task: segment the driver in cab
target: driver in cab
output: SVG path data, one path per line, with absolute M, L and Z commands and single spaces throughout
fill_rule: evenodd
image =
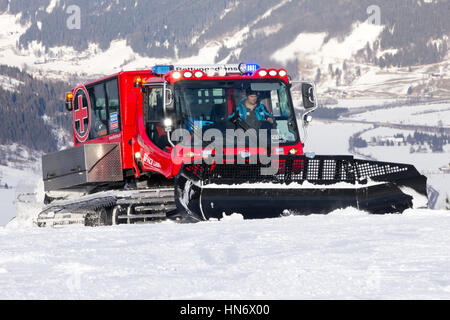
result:
M 236 109 L 229 117 L 231 119 L 238 117 L 239 120 L 244 121 L 250 127 L 256 129 L 260 129 L 264 121 L 266 121 L 271 124 L 269 126 L 274 124 L 273 116 L 269 113 L 264 105 L 258 102 L 258 96 L 256 92 L 247 89 L 246 93 L 246 97 L 241 100 L 237 106 Z

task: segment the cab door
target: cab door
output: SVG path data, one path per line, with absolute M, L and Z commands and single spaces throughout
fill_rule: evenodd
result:
M 168 134 L 165 130 L 163 125 L 164 117 L 164 101 L 163 96 L 164 88 L 162 84 L 158 85 L 149 85 L 143 88 L 144 92 L 142 115 L 142 119 L 139 120 L 140 135 L 145 146 L 141 156 L 142 156 L 142 166 L 144 171 L 148 171 L 159 172 L 168 178 L 171 174 L 172 167 L 171 154 L 171 144 L 169 143 Z

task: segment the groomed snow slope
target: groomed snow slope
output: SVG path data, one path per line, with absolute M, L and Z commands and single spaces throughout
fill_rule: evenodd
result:
M 184 225 L 167 222 L 151 225 L 138 225 L 90 228 L 41 229 L 35 228 L 16 230 L 0 227 L 0 299 L 403 299 L 450 299 L 450 253 L 448 249 L 450 221 L 449 212 L 424 210 L 409 211 L 402 215 L 372 216 L 348 208 L 326 216 L 313 215 L 304 217 L 298 216 L 245 222 L 235 215 L 223 220 Z

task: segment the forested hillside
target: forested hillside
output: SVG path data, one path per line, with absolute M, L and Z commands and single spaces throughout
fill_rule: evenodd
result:
M 21 69 L 0 66 L 0 145 L 16 142 L 37 150 L 48 152 L 57 149 L 56 128 L 71 128 L 68 114 L 63 112 L 63 96 L 70 85 L 64 82 L 84 81 L 93 75 L 88 72 L 99 66 L 108 66 L 111 57 L 121 55 L 122 51 L 126 52 L 115 65 L 95 73 L 95 77 L 107 72 L 111 73 L 136 58 L 135 55 L 175 62 L 179 59 L 196 56 L 201 49 L 213 44 L 217 50 L 213 52 L 215 62 L 256 62 L 261 65 L 287 68 L 294 80 L 301 73 L 307 78 L 315 79 L 333 98 L 339 97 L 336 89 L 346 85 L 341 91 L 352 89 L 359 78 L 366 76 L 358 93 L 362 97 L 367 89 L 372 95 L 379 96 L 380 83 L 372 79 L 380 69 L 391 67 L 406 67 L 416 71 L 415 80 L 392 89 L 392 94 L 424 96 L 431 92 L 437 96 L 447 94 L 450 82 L 446 76 L 450 27 L 450 1 L 434 0 L 342 0 L 338 1 L 322 0 L 200 0 L 152 0 L 80 1 L 58 0 L 0 0 L 0 13 L 10 17 L 12 28 L 0 34 L 0 65 L 15 65 Z M 367 8 L 378 8 L 380 28 L 372 35 L 362 36 L 363 41 L 349 57 L 338 57 L 330 62 L 324 62 L 322 58 L 332 56 L 338 42 L 348 38 L 355 26 L 370 19 L 374 13 Z M 76 4 L 80 9 L 80 29 L 67 28 L 68 7 Z M 99 58 L 101 51 L 110 48 L 115 40 L 125 40 L 119 50 Z M 277 50 L 289 47 L 293 42 L 297 51 L 287 57 L 277 57 Z M 295 55 L 302 49 L 316 48 L 313 42 L 315 34 L 324 34 L 317 49 L 305 50 L 310 56 Z M 422 74 L 419 66 L 443 61 L 443 64 Z M 51 82 L 47 73 L 49 68 L 64 81 Z M 317 52 L 330 43 L 334 43 L 321 57 Z M 79 61 L 87 57 L 96 58 L 81 66 Z M 147 67 L 139 59 L 133 67 Z M 307 34 L 301 43 L 296 42 L 301 34 Z M 31 74 L 19 71 L 28 66 Z M 397 83 L 405 77 L 403 73 L 398 76 Z M 86 50 L 93 44 L 97 44 L 94 50 Z M 72 47 L 77 53 L 67 53 Z M 345 50 L 353 45 L 345 43 Z M 202 61 L 203 56 L 198 56 L 196 61 Z M 40 77 L 34 79 L 31 73 Z
M 35 150 L 47 152 L 56 151 L 57 145 L 57 139 L 52 131 L 53 128 L 58 127 L 69 129 L 71 125 L 70 120 L 70 114 L 64 111 L 64 93 L 70 86 L 66 83 L 60 82 L 44 81 L 33 78 L 32 76 L 15 68 L 4 66 L 0 66 L 0 105 L 0 117 L 1 121 L 0 130 L 0 144 L 4 144 L 18 143 Z
M 97 1 L 82 0 L 75 2 L 81 9 L 81 28 L 73 30 L 66 27 L 68 16 L 66 9 L 74 1 L 62 0 L 0 0 L 0 12 L 22 13 L 22 23 L 31 25 L 20 39 L 20 46 L 25 47 L 33 41 L 41 42 L 46 48 L 57 46 L 69 46 L 81 51 L 85 50 L 90 43 L 96 43 L 103 49 L 108 48 L 113 39 L 125 39 L 135 52 L 150 57 L 182 58 L 194 55 L 206 43 L 234 35 L 241 30 L 247 31 L 242 39 L 235 38 L 234 41 L 243 41 L 242 50 L 234 51 L 237 47 L 232 41 L 221 48 L 217 61 L 231 54 L 231 60 L 255 60 L 268 65 L 272 52 L 290 43 L 302 32 L 327 32 L 330 38 L 342 36 L 351 31 L 352 24 L 365 21 L 371 16 L 368 7 L 378 6 L 380 22 L 385 27 L 378 42 L 367 48 L 364 56 L 367 60 L 381 66 L 406 66 L 438 62 L 444 57 L 448 49 L 446 42 L 450 33 L 450 1 L 410 0 L 393 1 L 389 0 L 350 0 L 340 1 L 318 0 L 277 1 L 267 0 L 248 0 L 244 1 L 230 0 L 195 0 L 137 1 L 133 0 Z M 387 49 L 392 49 L 392 52 L 381 53 Z

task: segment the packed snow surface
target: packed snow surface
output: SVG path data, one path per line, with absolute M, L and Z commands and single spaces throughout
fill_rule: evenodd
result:
M 48 229 L 30 228 L 22 229 L 0 228 L 0 299 L 405 299 L 450 299 L 450 258 L 449 241 L 450 215 L 446 211 L 408 210 L 402 215 L 370 215 L 351 209 L 337 210 L 329 215 L 292 216 L 282 218 L 258 220 L 243 220 L 236 214 L 222 220 L 192 224 L 178 224 L 170 222 L 148 225 L 124 225 L 109 227 L 72 227 L 60 229 Z
M 4 226 L 10 222 L 16 215 L 16 208 L 15 203 L 16 197 L 15 190 L 11 189 L 7 189 L 3 188 L 4 187 L 0 185 L 0 205 L 1 203 L 0 212 L 0 226 Z

